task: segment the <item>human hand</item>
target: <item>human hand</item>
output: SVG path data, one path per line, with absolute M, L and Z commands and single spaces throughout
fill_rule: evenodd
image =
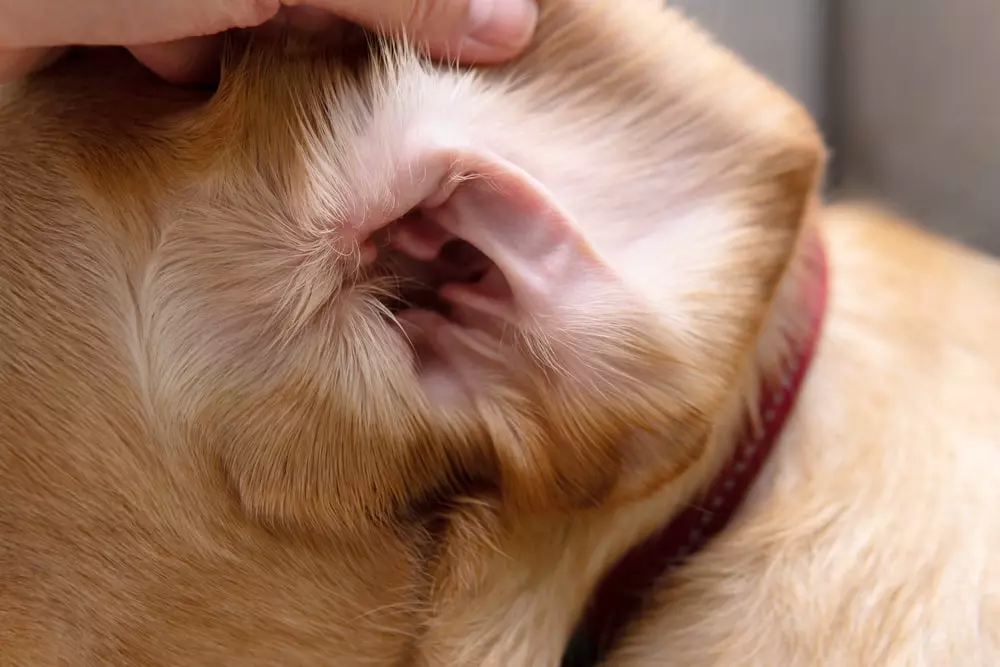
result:
M 335 15 L 383 32 L 404 31 L 416 44 L 426 44 L 432 56 L 456 58 L 463 62 L 497 62 L 513 56 L 525 46 L 533 31 L 538 12 L 534 0 L 71 0 L 0 0 L 0 84 L 50 64 L 70 45 L 123 45 L 148 68 L 170 82 L 185 83 L 209 80 L 218 75 L 219 33 L 229 29 L 255 26 L 275 19 L 320 28 Z

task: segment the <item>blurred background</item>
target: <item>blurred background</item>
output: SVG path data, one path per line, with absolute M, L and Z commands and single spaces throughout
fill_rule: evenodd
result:
M 818 119 L 832 152 L 829 184 L 831 198 L 860 197 L 882 201 L 928 227 L 966 243 L 1000 255 L 1000 0 L 668 0 L 715 34 L 717 38 L 800 99 Z

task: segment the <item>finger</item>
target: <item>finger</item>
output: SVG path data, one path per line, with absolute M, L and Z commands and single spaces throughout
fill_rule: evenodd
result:
M 63 53 L 64 49 L 57 49 L 41 47 L 11 50 L 0 50 L 0 83 L 6 83 L 51 64 Z
M 321 7 L 309 5 L 297 5 L 293 6 L 284 6 L 271 23 L 283 23 L 299 30 L 314 32 L 324 32 L 332 30 L 339 24 L 343 23 L 344 19 Z
M 390 33 L 405 33 L 418 45 L 426 46 L 432 55 L 467 62 L 497 62 L 514 56 L 524 48 L 532 36 L 537 18 L 537 6 L 534 0 L 287 0 L 285 5 L 309 5 L 321 8 L 371 28 Z
M 133 46 L 128 48 L 136 59 L 166 81 L 176 84 L 214 83 L 219 79 L 222 38 L 220 34 L 205 36 L 193 37 L 166 42 Z M 271 22 L 286 22 L 300 29 L 315 31 L 327 30 L 341 20 L 328 11 L 308 6 L 288 7 L 273 18 Z
M 0 43 L 7 48 L 23 48 L 44 45 L 121 45 L 161 43 L 196 35 L 211 35 L 236 27 L 252 27 L 271 19 L 281 8 L 281 0 L 177 0 L 146 2 L 122 0 L 110 2 L 51 0 L 34 0 L 22 2 L 6 2 L 0 0 Z
M 170 83 L 179 84 L 188 84 L 211 83 L 218 80 L 219 74 L 221 47 L 221 37 L 216 35 L 201 37 L 194 37 L 161 43 L 133 46 L 129 48 L 134 57 L 156 74 Z

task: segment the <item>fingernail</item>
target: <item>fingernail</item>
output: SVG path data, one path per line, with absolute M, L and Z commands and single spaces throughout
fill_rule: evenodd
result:
M 534 31 L 538 13 L 537 5 L 534 0 L 471 0 L 469 14 L 468 41 L 491 51 L 510 53 L 518 51 L 526 45 Z

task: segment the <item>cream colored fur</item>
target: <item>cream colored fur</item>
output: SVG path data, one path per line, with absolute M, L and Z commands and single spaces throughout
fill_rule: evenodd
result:
M 335 45 L 266 31 L 231 38 L 221 89 L 213 93 L 170 89 L 115 52 L 86 52 L 0 95 L 0 665 L 272 665 L 536 667 L 556 665 L 589 593 L 613 562 L 695 496 L 724 462 L 762 376 L 777 370 L 804 326 L 796 295 L 809 268 L 797 249 L 818 234 L 827 244 L 832 274 L 830 313 L 800 404 L 749 504 L 723 536 L 652 592 L 656 603 L 607 662 L 610 667 L 657 665 L 993 665 L 1000 659 L 1000 570 L 992 553 L 1000 543 L 1000 427 L 1000 346 L 992 342 L 1000 271 L 995 262 L 862 209 L 823 209 L 817 195 L 825 153 L 813 123 L 799 106 L 677 15 L 650 0 L 547 0 L 533 48 L 510 66 L 469 72 L 429 66 L 398 45 L 366 45 L 349 28 Z M 400 331 L 381 298 L 397 286 L 362 266 L 364 236 L 443 191 L 456 226 L 488 241 L 508 229 L 563 230 L 572 273 L 553 268 L 498 341 L 489 377 L 465 398 L 430 394 L 411 346 L 440 344 L 445 332 Z
M 655 609 L 631 634 L 625 646 L 608 660 L 609 665 L 812 665 L 987 666 L 1000 661 L 1000 522 L 992 509 L 1000 500 L 1000 441 L 996 420 L 1000 403 L 1000 351 L 991 333 L 1000 320 L 993 296 L 1000 287 L 1000 264 L 907 226 L 871 208 L 851 206 L 826 211 L 821 227 L 832 262 L 831 305 L 820 348 L 794 415 L 745 509 L 727 532 L 657 591 Z

